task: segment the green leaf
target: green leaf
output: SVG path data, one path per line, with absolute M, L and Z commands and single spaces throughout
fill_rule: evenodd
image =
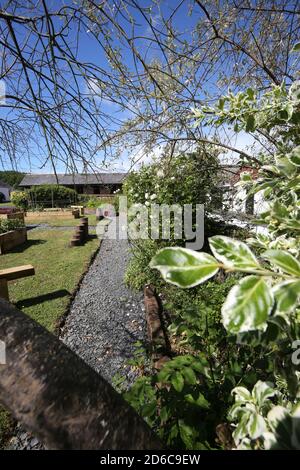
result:
M 246 91 L 249 98 L 252 100 L 254 99 L 255 93 L 253 89 L 252 88 L 248 88 Z
M 171 370 L 165 366 L 161 370 L 158 374 L 158 381 L 160 382 L 164 382 L 168 381 L 169 378 L 171 374 Z
M 231 333 L 235 334 L 247 331 L 266 328 L 266 320 L 271 311 L 274 301 L 272 291 L 263 278 L 256 276 L 247 276 L 231 289 L 225 302 L 222 308 L 222 317 L 225 328 Z
M 171 380 L 172 385 L 176 391 L 180 393 L 182 390 L 184 386 L 184 381 L 183 377 L 180 372 L 177 371 L 172 375 Z
M 266 423 L 264 419 L 260 414 L 256 413 L 251 413 L 247 424 L 247 428 L 249 436 L 253 439 L 256 439 L 260 437 L 263 433 L 267 431 L 267 428 Z
M 219 101 L 219 109 L 222 110 L 224 109 L 225 100 L 224 98 L 220 98 Z
M 165 406 L 161 408 L 159 415 L 161 422 L 163 423 L 167 422 L 167 421 L 171 415 L 169 408 L 166 406 Z
M 197 379 L 195 373 L 193 369 L 189 367 L 185 367 L 182 369 L 182 373 L 187 384 L 191 385 L 195 385 L 197 383 Z
M 281 313 L 289 313 L 295 309 L 299 305 L 300 299 L 300 281 L 289 281 L 289 280 L 274 286 L 273 290 L 277 306 L 276 312 Z
M 288 177 L 291 177 L 297 171 L 297 167 L 292 163 L 288 157 L 279 157 L 277 158 L 276 159 L 276 165 L 278 170 L 282 173 Z
M 299 52 L 300 50 L 300 42 L 298 43 L 296 43 L 291 50 L 291 52 Z
M 269 412 L 267 417 L 269 425 L 274 436 L 270 443 L 266 440 L 265 448 L 277 449 L 300 450 L 300 408 L 299 403 L 291 413 L 288 409 L 281 406 L 274 406 Z
M 160 250 L 152 259 L 149 266 L 159 270 L 166 281 L 183 288 L 190 288 L 202 283 L 216 274 L 219 268 L 219 264 L 211 255 L 204 253 L 200 253 L 184 248 L 175 248 L 171 247 Z
M 209 409 L 210 405 L 210 404 L 206 399 L 202 393 L 199 393 L 198 398 L 196 399 L 190 394 L 185 395 L 185 399 L 187 402 L 200 408 L 207 409 Z
M 194 444 L 193 439 L 193 435 L 194 433 L 193 428 L 185 424 L 183 420 L 178 420 L 178 424 L 180 435 L 182 440 L 186 446 L 187 449 L 193 449 Z
M 145 404 L 142 408 L 141 412 L 143 417 L 149 417 L 153 416 L 154 413 L 156 413 L 157 405 L 156 401 L 148 404 Z
M 269 382 L 258 381 L 254 386 L 252 392 L 252 394 L 253 398 L 259 407 L 262 407 L 265 403 L 265 401 L 276 394 L 276 390 L 274 388 L 273 384 Z
M 287 156 L 287 157 L 293 165 L 300 166 L 300 146 L 296 146 Z
M 300 263 L 294 256 L 287 252 L 280 250 L 267 250 L 263 255 L 264 258 L 268 260 L 273 264 L 284 272 L 293 276 L 300 277 Z
M 203 394 L 201 393 L 200 392 L 196 401 L 197 406 L 202 407 L 200 408 L 208 409 L 210 408 L 210 404 Z
M 255 129 L 255 116 L 252 114 L 248 116 L 246 123 L 246 129 L 245 127 L 246 132 L 253 132 Z
M 170 430 L 168 437 L 168 441 L 167 441 L 169 444 L 172 443 L 173 439 L 175 439 L 178 435 L 179 431 L 177 423 L 173 425 Z
M 244 243 L 240 241 L 224 236 L 214 236 L 209 239 L 210 247 L 215 257 L 225 265 L 226 267 L 240 269 L 249 269 L 249 271 L 256 269 L 260 267 L 258 262 L 256 258 L 248 246 Z
M 231 393 L 236 395 L 236 401 L 246 402 L 250 402 L 253 401 L 251 393 L 244 387 L 240 386 L 236 387 L 231 391 Z
M 250 412 L 246 410 L 245 411 L 240 420 L 238 424 L 238 425 L 233 433 L 233 437 L 235 441 L 236 444 L 238 444 L 240 440 L 241 440 L 246 436 L 248 432 L 247 427 L 249 420 L 250 416 Z
M 209 378 L 210 378 L 210 371 L 209 364 L 207 360 L 204 356 L 200 356 L 200 355 L 193 358 L 195 359 L 191 366 L 196 372 L 200 373 Z
M 240 174 L 240 181 L 245 182 L 249 182 L 253 183 L 252 175 L 249 172 L 245 171 Z
M 277 406 L 273 407 L 269 412 L 267 417 L 269 425 L 272 431 L 275 432 L 279 424 L 285 420 L 290 417 L 290 413 L 287 409 L 282 406 Z

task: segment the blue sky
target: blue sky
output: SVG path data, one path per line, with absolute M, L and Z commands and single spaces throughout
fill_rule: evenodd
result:
M 88 27 L 81 30 L 77 56 L 86 62 L 91 62 L 102 66 L 104 69 L 108 67 L 107 60 L 103 51 L 95 42 L 91 33 L 91 31 Z M 47 151 L 45 145 L 41 132 L 37 141 L 29 141 L 30 153 L 30 164 L 27 158 L 20 158 L 18 165 L 18 169 L 28 172 L 39 172 L 44 173 L 52 171 L 50 163 L 42 166 L 41 164 L 44 160 L 44 156 Z M 178 10 L 173 19 L 173 25 L 182 31 L 182 39 L 188 39 L 190 32 L 200 16 L 200 12 L 196 10 L 192 16 L 188 16 L 188 8 L 189 2 L 187 1 Z M 125 120 L 131 117 L 131 113 L 129 109 L 125 110 L 121 110 L 117 105 L 107 100 L 99 98 L 102 111 L 120 120 Z M 157 47 L 149 46 L 149 42 L 144 39 L 140 39 L 136 41 L 136 45 L 143 54 L 147 49 L 147 56 L 148 60 L 161 57 L 161 52 Z M 136 28 L 136 35 L 147 36 L 151 38 L 151 30 L 145 19 L 140 15 L 135 15 L 135 19 L 138 24 Z M 129 156 L 125 150 L 121 158 L 118 162 L 112 164 L 108 169 L 117 170 L 125 170 L 129 168 Z M 161 0 L 159 8 L 165 19 L 168 18 L 173 10 L 174 5 L 173 0 Z M 236 148 L 244 148 L 252 142 L 252 138 L 243 133 L 236 137 Z M 158 6 L 152 10 L 153 25 L 160 27 L 159 21 Z M 123 58 L 128 67 L 132 68 L 134 64 L 131 53 L 127 52 Z M 205 85 L 203 90 L 212 91 L 219 86 L 211 80 L 210 83 Z M 4 160 L 4 169 L 10 169 L 11 165 L 6 155 L 1 155 Z M 130 25 L 124 20 L 120 19 L 120 24 L 130 34 Z M 92 135 L 89 136 L 91 147 L 95 148 L 98 145 Z M 57 166 L 57 172 L 64 172 L 65 168 L 63 163 L 59 163 Z M 138 5 L 147 6 L 152 2 L 145 0 L 141 0 Z M 97 163 L 101 167 L 102 154 L 99 152 L 97 156 Z M 87 84 L 81 79 L 81 85 L 82 89 L 88 92 Z M 0 107 L 0 117 L 5 117 L 7 110 Z M 60 2 L 48 0 L 47 4 L 50 6 L 60 4 Z M 75 37 L 75 29 L 74 32 L 74 37 L 72 33 L 68 38 L 69 44 Z M 137 103 L 130 103 L 133 111 Z M 158 155 L 160 150 L 156 149 L 154 154 Z M 6 91 L 8 94 L 12 91 L 7 87 Z M 141 150 L 137 147 L 136 152 L 138 155 Z M 142 69 L 141 63 L 137 66 Z M 97 85 L 94 89 L 97 93 Z M 112 131 L 115 126 L 111 126 Z

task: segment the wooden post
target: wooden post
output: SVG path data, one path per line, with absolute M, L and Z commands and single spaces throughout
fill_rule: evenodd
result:
M 24 266 L 19 266 L 17 267 L 0 270 L 0 297 L 5 298 L 3 299 L 9 300 L 8 285 L 8 281 L 13 280 L 19 279 L 25 277 L 31 276 L 35 274 L 34 266 L 30 265 L 22 265 Z
M 49 449 L 134 450 L 160 449 L 161 445 L 145 422 L 113 388 L 109 383 L 53 335 L 29 317 L 4 300 L 0 299 L 0 339 L 6 343 L 6 364 L 1 365 L 0 382 L 0 402 L 30 431 Z
M 4 277 L 4 279 L 0 279 L 0 297 L 6 300 L 9 300 L 8 285 L 7 281 Z

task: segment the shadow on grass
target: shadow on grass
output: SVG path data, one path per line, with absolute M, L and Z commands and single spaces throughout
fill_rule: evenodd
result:
M 89 234 L 87 241 L 90 241 L 98 238 L 97 234 Z
M 27 232 L 36 228 L 39 227 L 39 224 L 26 224 L 26 226 Z
M 22 244 L 8 251 L 7 254 L 14 253 L 21 253 L 28 248 L 29 248 L 32 246 L 44 244 L 48 241 L 47 240 L 37 239 L 39 240 L 32 239 L 34 240 L 29 240 Z
M 30 298 L 26 299 L 19 300 L 19 301 L 15 303 L 16 307 L 20 309 L 33 306 L 47 301 L 65 297 L 66 296 L 70 296 L 70 292 L 65 289 L 61 289 L 56 291 L 45 294 Z

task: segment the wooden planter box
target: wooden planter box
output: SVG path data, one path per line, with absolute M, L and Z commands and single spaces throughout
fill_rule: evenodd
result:
M 24 226 L 24 228 L 17 229 L 13 231 L 5 232 L 7 233 L 0 234 L 0 254 L 4 254 L 8 252 L 10 250 L 26 242 L 27 240 L 27 230 Z
M 17 219 L 24 223 L 25 223 L 25 213 L 20 211 L 21 212 L 14 212 L 6 215 L 6 218 L 9 220 Z

